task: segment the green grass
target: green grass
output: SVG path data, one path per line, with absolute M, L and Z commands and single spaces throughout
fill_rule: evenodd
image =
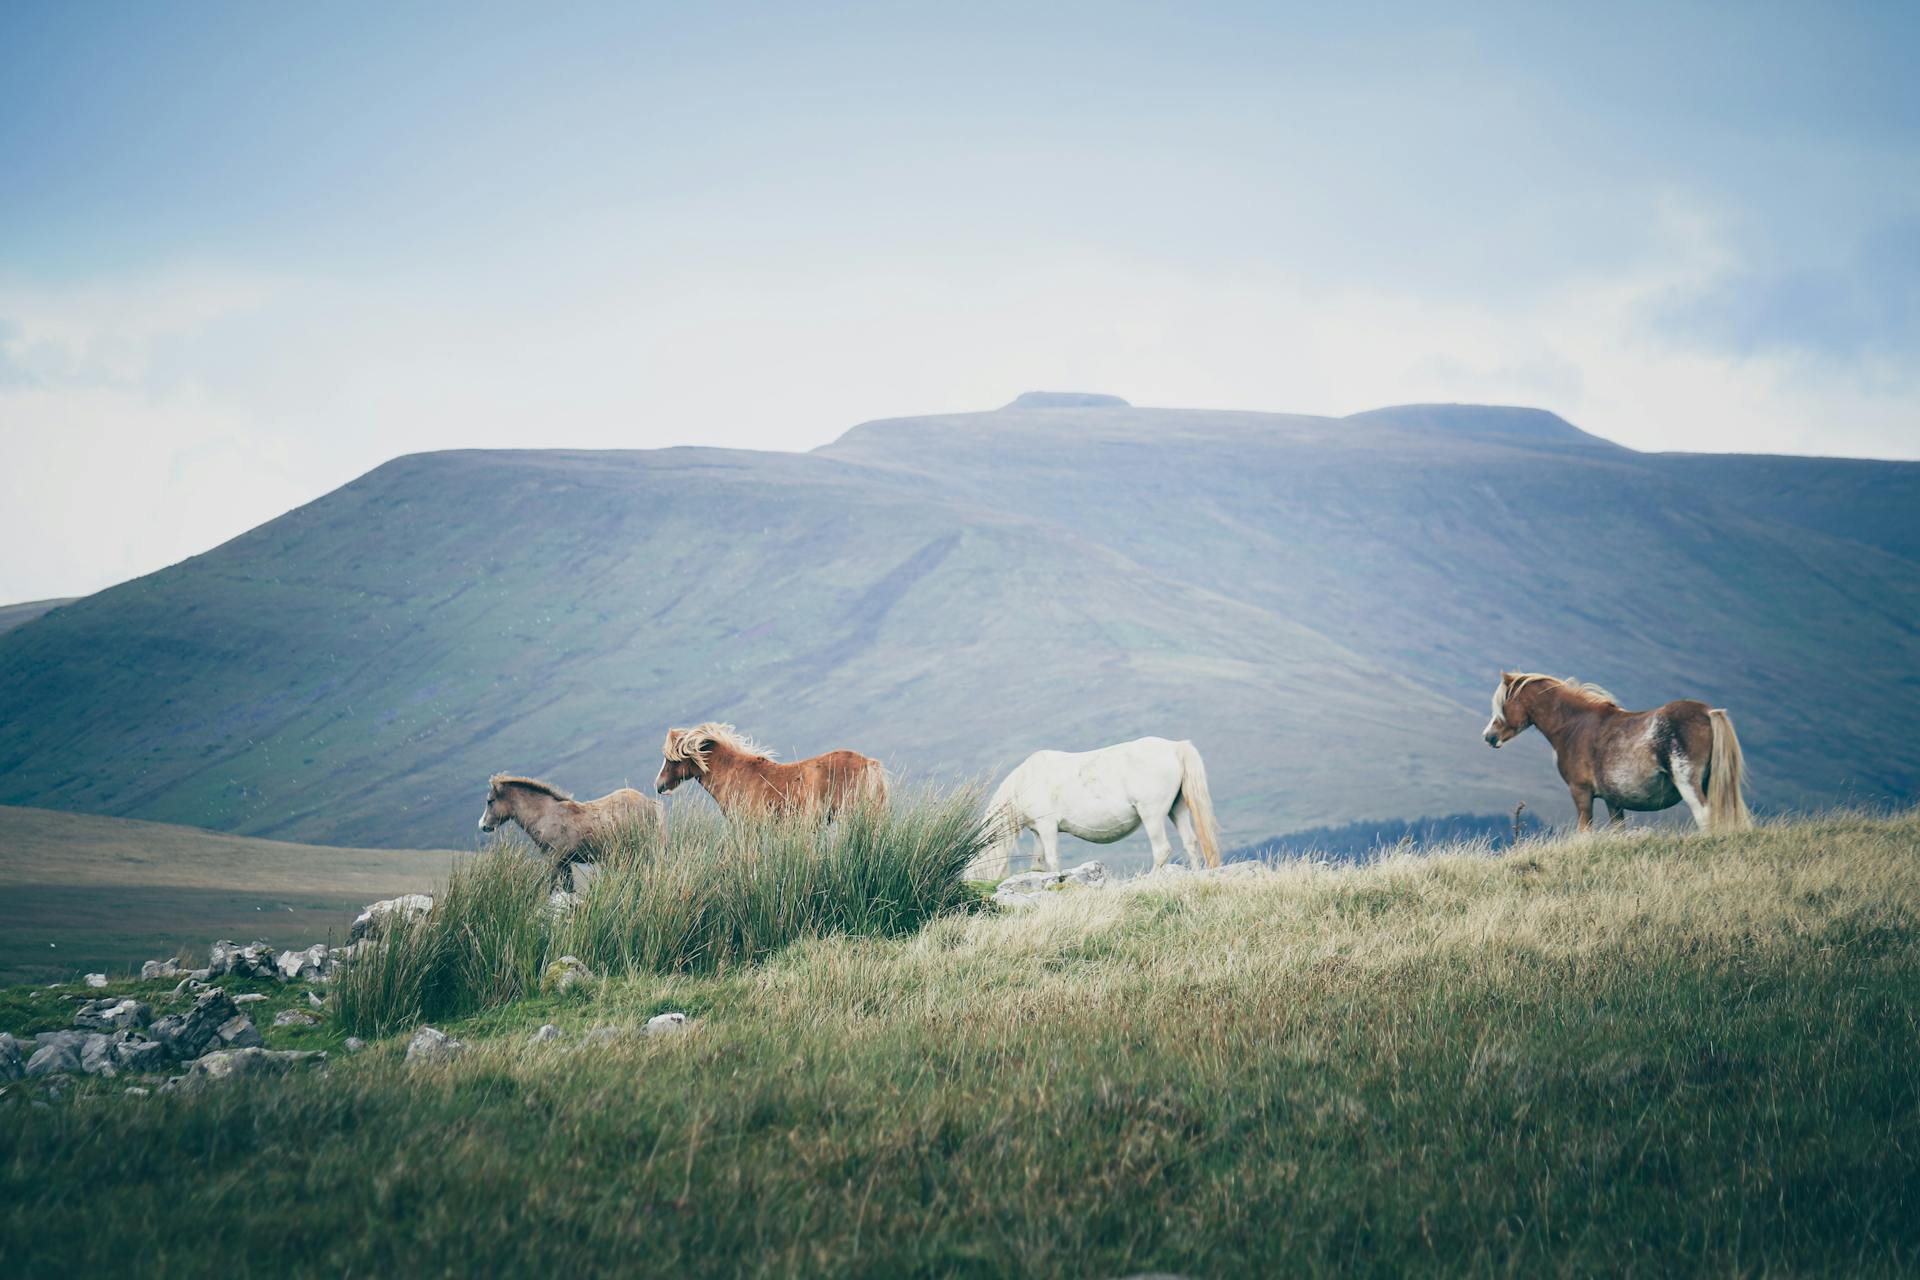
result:
M 986 842 L 977 788 L 845 810 L 832 824 L 798 817 L 727 821 L 697 811 L 674 822 L 664 849 L 640 829 L 622 833 L 619 847 L 605 851 L 571 911 L 559 918 L 547 908 L 549 884 L 545 867 L 516 844 L 503 842 L 453 872 L 430 914 L 399 920 L 334 983 L 337 1014 L 346 1028 L 367 1036 L 496 1007 L 537 992 L 547 966 L 562 956 L 577 956 L 599 975 L 716 971 L 756 962 L 796 940 L 836 935 L 894 936 L 977 899 L 961 877 Z
M 1022 914 L 950 913 L 899 937 L 808 936 L 754 964 L 612 978 L 581 1000 L 534 995 L 444 1026 L 476 1047 L 449 1067 L 407 1070 L 397 1034 L 316 1081 L 243 1083 L 199 1096 L 131 1099 L 95 1085 L 44 1110 L 0 1102 L 0 1252 L 13 1272 L 108 1270 L 131 1275 L 570 1274 L 1090 1277 L 1164 1269 L 1191 1275 L 1904 1275 L 1920 1264 L 1920 819 L 1845 818 L 1736 836 L 1645 835 L 1530 845 L 1508 858 L 1465 853 L 1125 891 L 1063 893 Z M 697 1014 L 687 1034 L 577 1051 L 525 1047 L 533 1025 L 634 1024 L 667 1006 Z

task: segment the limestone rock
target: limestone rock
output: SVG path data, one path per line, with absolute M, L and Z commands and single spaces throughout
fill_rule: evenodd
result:
M 1078 866 L 1055 872 L 1037 870 L 1006 877 L 995 889 L 994 902 L 1005 907 L 1027 906 L 1040 901 L 1045 894 L 1076 888 L 1096 888 L 1105 886 L 1109 880 L 1107 869 L 1100 861 L 1089 861 Z
M 141 980 L 154 980 L 177 976 L 181 972 L 178 963 L 174 958 L 164 960 L 150 960 L 143 963 L 140 974 Z
M 217 1035 L 220 1043 L 230 1048 L 262 1047 L 264 1040 L 253 1020 L 245 1014 L 238 1013 L 218 1027 Z
M 167 1046 L 156 1041 L 130 1038 L 116 1043 L 112 1051 L 114 1063 L 122 1069 L 134 1074 L 151 1074 L 162 1070 L 170 1060 Z
M 327 1056 L 324 1052 L 305 1050 L 268 1050 L 257 1046 L 213 1051 L 194 1060 L 179 1087 L 191 1089 L 246 1076 L 265 1076 L 282 1075 L 298 1070 L 312 1070 L 324 1067 Z
M 577 987 L 591 984 L 595 976 L 588 966 L 576 956 L 566 955 L 549 964 L 544 972 L 541 985 L 543 990 L 563 994 Z
M 269 997 L 264 993 L 240 993 L 232 997 L 235 1004 L 243 1006 L 255 1003 L 265 1002 Z
M 66 1043 L 41 1045 L 25 1063 L 25 1074 L 29 1077 L 38 1077 L 62 1073 L 79 1072 L 82 1068 L 80 1050 L 77 1045 Z
M 16 1039 L 9 1033 L 0 1033 L 0 1082 L 17 1080 L 25 1074 L 25 1064 Z
M 265 979 L 278 977 L 278 970 L 272 950 L 263 941 L 241 946 L 226 940 L 213 942 L 210 947 L 208 968 L 210 976 L 229 974 L 249 978 Z
M 320 1016 L 307 1010 L 297 1009 L 286 1009 L 277 1014 L 272 1023 L 273 1027 L 310 1027 L 320 1024 L 323 1020 Z
M 105 973 L 87 973 L 84 979 L 85 985 L 90 988 L 99 989 L 106 987 L 108 983 Z
M 421 1063 L 436 1064 L 448 1062 L 463 1053 L 467 1047 L 464 1042 L 452 1038 L 432 1027 L 421 1027 L 415 1033 L 407 1047 L 405 1060 L 410 1063 Z
M 563 1032 L 555 1024 L 544 1024 L 531 1035 L 528 1041 L 529 1046 L 547 1043 L 563 1038 Z
M 190 1060 L 215 1047 L 223 1028 L 235 1020 L 250 1021 L 242 1018 L 232 998 L 223 989 L 211 988 L 198 995 L 192 1008 L 184 1014 L 169 1015 L 154 1022 L 150 1029 L 151 1038 L 167 1045 L 174 1056 L 182 1060 Z
M 685 1029 L 690 1021 L 686 1014 L 675 1011 L 659 1014 L 649 1019 L 644 1028 L 644 1034 L 651 1036 L 676 1033 Z
M 308 982 L 324 981 L 330 974 L 333 964 L 329 949 L 324 943 L 316 944 L 301 951 L 282 951 L 276 959 L 276 969 L 281 980 L 287 982 L 303 981 Z
M 351 927 L 349 941 L 356 944 L 365 938 L 377 936 L 388 920 L 398 914 L 423 914 L 431 909 L 434 900 L 428 894 L 409 894 L 372 903 L 356 918 Z
M 85 1074 L 111 1077 L 119 1073 L 113 1058 L 113 1043 L 108 1035 L 96 1033 L 87 1037 L 81 1048 L 80 1059 L 81 1069 Z
M 77 1027 L 106 1032 L 110 1032 L 133 1027 L 143 1027 L 151 1023 L 151 1008 L 143 1002 L 132 999 L 119 999 L 108 997 L 85 1002 L 76 1012 L 73 1021 Z
M 366 1048 L 366 1042 L 357 1036 L 348 1036 L 344 1042 L 343 1047 L 348 1053 L 358 1053 Z

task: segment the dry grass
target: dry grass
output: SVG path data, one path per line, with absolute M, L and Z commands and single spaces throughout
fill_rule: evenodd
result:
M 241 1087 L 201 1099 L 63 1107 L 8 1119 L 0 1141 L 0 1228 L 18 1260 L 177 1273 L 227 1269 L 240 1256 L 262 1271 L 331 1274 L 405 1269 L 735 1275 L 1098 1275 L 1162 1269 L 1192 1274 L 1911 1274 L 1920 1260 L 1920 820 L 1844 818 L 1732 836 L 1603 838 L 1528 846 L 1500 859 L 1471 853 L 1059 897 L 1019 916 L 945 916 L 909 938 L 811 938 L 748 970 L 615 981 L 584 1002 L 531 999 L 457 1027 L 478 1048 L 447 1069 L 407 1071 L 393 1043 L 341 1066 L 325 1085 Z M 666 1006 L 698 1015 L 688 1035 L 576 1052 L 523 1047 L 532 1024 L 633 1023 Z

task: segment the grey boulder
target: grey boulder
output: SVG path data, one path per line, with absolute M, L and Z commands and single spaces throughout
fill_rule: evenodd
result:
M 169 1015 L 154 1022 L 149 1032 L 153 1039 L 167 1045 L 172 1055 L 184 1061 L 196 1058 L 221 1042 L 223 1029 L 235 1020 L 244 1020 L 232 998 L 222 989 L 212 988 L 198 994 L 192 1008 L 184 1014 Z
M 140 974 L 141 980 L 153 980 L 176 976 L 181 972 L 178 963 L 174 958 L 164 960 L 150 960 L 143 963 Z
M 25 1074 L 29 1077 L 41 1077 L 55 1074 L 77 1072 L 82 1069 L 80 1046 L 71 1043 L 61 1042 L 39 1046 L 25 1064 Z
M 313 982 L 324 981 L 330 974 L 333 964 L 328 947 L 323 942 L 300 951 L 281 951 L 275 962 L 278 975 L 283 982 Z
M 16 1039 L 9 1033 L 0 1033 L 0 1081 L 10 1081 L 20 1079 L 25 1073 L 25 1064 Z
M 278 970 L 271 948 L 260 941 L 241 947 L 228 939 L 212 943 L 209 952 L 208 970 L 211 976 L 230 974 L 247 978 L 277 978 Z
M 146 1026 L 151 1022 L 151 1008 L 143 1002 L 132 999 L 118 999 L 109 997 L 85 1002 L 76 1012 L 73 1021 L 77 1027 L 106 1032 Z
M 552 1042 L 563 1038 L 563 1032 L 555 1024 L 544 1024 L 531 1035 L 528 1041 L 529 1046 Z
M 272 1023 L 273 1027 L 310 1027 L 320 1024 L 323 1020 L 320 1016 L 308 1010 L 296 1009 L 285 1009 L 276 1015 Z
M 433 905 L 432 896 L 424 894 L 407 894 L 399 897 L 372 903 L 355 919 L 350 929 L 349 943 L 358 943 L 366 938 L 378 936 L 391 918 L 427 913 Z
M 421 1027 L 415 1033 L 408 1045 L 405 1056 L 406 1062 L 416 1064 L 422 1063 L 435 1064 L 449 1062 L 467 1050 L 466 1044 L 432 1027 Z
M 181 1083 L 181 1088 L 192 1089 L 247 1076 L 278 1076 L 301 1070 L 314 1070 L 325 1066 L 327 1056 L 324 1052 L 300 1050 L 269 1050 L 255 1046 L 215 1051 L 194 1059 Z

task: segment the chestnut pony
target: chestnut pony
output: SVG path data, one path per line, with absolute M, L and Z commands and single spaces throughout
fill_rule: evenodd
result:
M 601 848 L 621 827 L 634 826 L 663 841 L 665 837 L 665 810 L 661 802 L 628 787 L 591 802 L 580 802 L 548 783 L 516 775 L 496 774 L 489 781 L 488 799 L 478 826 L 484 833 L 513 820 L 553 862 L 553 877 L 572 892 L 574 864 L 594 861 Z
M 1553 747 L 1559 771 L 1569 787 L 1582 831 L 1590 829 L 1595 797 L 1606 802 L 1611 824 L 1621 823 L 1627 811 L 1659 811 L 1684 801 L 1700 830 L 1741 830 L 1753 825 L 1742 794 L 1744 759 L 1727 711 L 1692 700 L 1676 700 L 1649 711 L 1628 712 L 1598 686 L 1536 673 L 1503 673 L 1491 700 L 1493 714 L 1482 736 L 1495 749 L 1529 727 L 1538 727 Z
M 851 750 L 837 750 L 789 764 L 780 763 L 729 725 L 710 722 L 690 728 L 670 728 L 662 748 L 664 762 L 656 781 L 656 791 L 665 794 L 689 779 L 700 782 L 727 816 L 744 812 L 821 814 L 828 817 L 848 803 L 866 799 L 885 803 L 888 783 L 881 763 Z

